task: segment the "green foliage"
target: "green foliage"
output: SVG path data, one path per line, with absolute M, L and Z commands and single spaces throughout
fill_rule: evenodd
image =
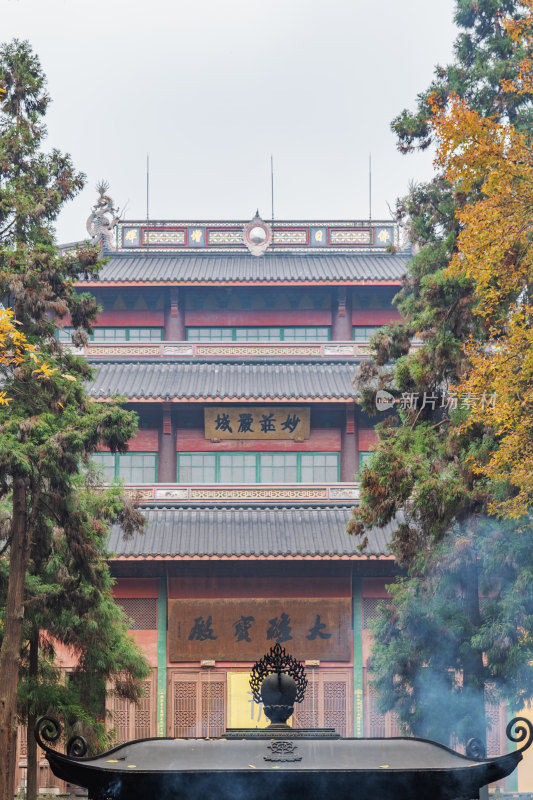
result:
M 107 546 L 109 523 L 119 521 L 126 536 L 143 529 L 144 519 L 115 486 L 103 492 L 97 485 L 89 457 L 101 445 L 124 451 L 137 426 L 137 416 L 114 403 L 96 404 L 86 395 L 84 384 L 91 375 L 90 367 L 55 339 L 55 321 L 70 314 L 79 342 L 86 338 L 98 307 L 90 295 L 76 295 L 75 284 L 81 275 L 96 275 L 100 266 L 97 249 L 88 245 L 62 257 L 54 244 L 53 223 L 64 203 L 82 188 L 85 176 L 75 171 L 69 157 L 54 150 L 47 155 L 40 150 L 46 131 L 42 119 L 49 101 L 41 68 L 28 43 L 15 41 L 0 47 L 0 81 L 8 91 L 0 115 L 0 297 L 7 299 L 24 334 L 44 358 L 47 370 L 38 372 L 30 357 L 18 365 L 0 364 L 0 375 L 11 405 L 0 407 L 0 488 L 2 548 L 0 552 L 0 751 L 9 752 L 3 738 L 14 720 L 13 687 L 19 687 L 19 713 L 29 720 L 52 709 L 61 712 L 68 726 L 77 718 L 96 725 L 97 737 L 104 737 L 103 700 L 110 684 L 121 697 L 136 701 L 149 667 L 129 634 L 127 620 L 113 600 Z M 57 649 L 66 648 L 78 661 L 69 681 L 58 667 Z M 6 784 L 0 767 L 0 797 L 6 797 Z M 22 655 L 21 672 L 17 660 Z
M 438 174 L 428 185 L 412 184 L 408 195 L 397 203 L 397 215 L 416 248 L 404 285 L 394 300 L 406 323 L 379 332 L 373 339 L 374 362 L 360 366 L 355 383 L 366 411 L 375 412 L 375 389 L 386 389 L 398 398 L 414 393 L 419 404 L 393 413 L 377 427 L 378 449 L 362 476 L 361 502 L 347 530 L 363 537 L 370 526 L 396 522 L 393 551 L 408 575 L 391 588 L 394 604 L 377 626 L 372 661 L 373 674 L 384 710 L 395 709 L 409 730 L 449 741 L 449 736 L 481 735 L 484 701 L 495 691 L 515 705 L 532 694 L 531 669 L 527 661 L 530 644 L 533 600 L 530 569 L 531 519 L 520 520 L 519 531 L 503 524 L 497 536 L 487 514 L 492 497 L 507 490 L 474 472 L 473 462 L 486 463 L 497 444 L 491 430 L 475 424 L 465 433 L 461 425 L 469 414 L 468 407 L 442 404 L 442 399 L 469 368 L 463 347 L 470 336 L 482 341 L 483 333 L 476 313 L 473 284 L 463 276 L 449 276 L 446 269 L 455 251 L 460 226 L 455 212 L 470 199 Z M 481 114 L 510 120 L 520 129 L 532 124 L 532 96 L 501 89 L 500 80 L 516 77 L 524 50 L 504 32 L 503 17 L 522 19 L 528 10 L 517 0 L 457 0 L 455 19 L 460 28 L 453 65 L 436 68 L 432 85 L 419 96 L 415 112 L 403 111 L 392 123 L 402 153 L 427 148 L 431 142 L 430 97 L 445 106 L 453 90 Z M 494 592 L 493 577 L 498 561 L 509 564 L 501 599 L 491 605 L 492 618 L 480 616 L 479 603 L 470 590 L 475 582 Z M 421 339 L 421 346 L 410 352 L 407 334 Z M 424 393 L 438 395 L 436 404 L 423 404 Z M 470 586 L 468 603 L 464 600 L 461 585 Z M 456 673 L 462 675 L 464 688 L 456 686 Z M 509 641 L 509 646 L 492 646 L 495 641 Z M 471 556 L 479 546 L 479 558 Z M 442 707 L 451 712 L 443 718 Z M 514 622 L 510 611 L 518 610 Z

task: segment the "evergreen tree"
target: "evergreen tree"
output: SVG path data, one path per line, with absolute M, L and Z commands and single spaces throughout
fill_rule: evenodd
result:
M 40 64 L 27 42 L 14 41 L 0 48 L 0 83 L 7 90 L 0 117 L 0 298 L 12 308 L 15 323 L 42 360 L 37 367 L 30 354 L 18 363 L 0 362 L 0 372 L 9 406 L 0 406 L 0 499 L 5 510 L 0 563 L 6 578 L 0 662 L 0 800 L 12 799 L 16 751 L 17 695 L 25 632 L 28 637 L 28 709 L 35 713 L 34 691 L 39 669 L 37 642 L 52 647 L 54 636 L 80 654 L 80 667 L 99 675 L 101 680 L 122 667 L 128 672 L 130 685 L 121 687 L 127 696 L 135 696 L 134 682 L 145 673 L 138 652 L 124 639 L 122 627 L 113 631 L 111 584 L 105 561 L 105 541 L 108 521 L 121 520 L 126 535 L 142 527 L 143 517 L 113 491 L 98 495 L 83 476 L 92 453 L 102 444 L 113 450 L 124 450 L 136 427 L 136 416 L 115 405 L 90 402 L 83 384 L 92 374 L 88 365 L 65 349 L 55 338 L 55 320 L 69 313 L 79 342 L 85 338 L 98 309 L 92 297 L 75 293 L 75 282 L 80 277 L 98 274 L 98 249 L 88 246 L 61 257 L 54 244 L 53 223 L 63 205 L 82 188 L 85 176 L 75 171 L 69 157 L 54 150 L 47 155 L 40 150 L 46 131 L 42 121 L 49 101 Z M 103 644 L 112 648 L 104 659 L 98 650 L 97 627 L 105 623 Z M 37 635 L 43 625 L 49 633 Z
M 532 691 L 527 642 L 532 620 L 531 560 L 524 556 L 533 542 L 530 521 L 526 519 L 520 538 L 508 524 L 495 525 L 487 515 L 496 486 L 473 469 L 473 464 L 487 461 L 498 445 L 492 431 L 481 424 L 463 427 L 469 415 L 468 400 L 458 403 L 452 391 L 469 365 L 463 346 L 469 337 L 483 341 L 484 329 L 475 311 L 476 300 L 472 278 L 446 269 L 456 251 L 460 225 L 456 212 L 480 193 L 481 183 L 474 184 L 467 195 L 439 173 L 429 184 L 412 186 L 407 197 L 398 203 L 398 220 L 404 224 L 417 251 L 396 302 L 406 324 L 382 329 L 373 340 L 375 360 L 361 367 L 355 380 L 365 408 L 374 411 L 375 389 L 386 389 L 398 398 L 398 410 L 377 426 L 378 448 L 362 478 L 362 501 L 348 529 L 363 536 L 367 526 L 397 521 L 392 550 L 409 575 L 393 588 L 393 604 L 378 625 L 371 663 L 383 710 L 395 709 L 409 730 L 447 740 L 454 733 L 464 739 L 482 736 L 484 729 L 484 702 L 492 691 L 505 695 L 515 707 Z M 446 68 L 437 67 L 431 87 L 419 96 L 416 111 L 404 111 L 391 123 L 403 152 L 427 148 L 432 142 L 431 103 L 446 109 L 453 91 L 480 114 L 510 121 L 519 129 L 529 128 L 532 118 L 532 94 L 513 92 L 505 82 L 516 80 L 528 51 L 524 41 L 507 36 L 506 21 L 525 19 L 532 13 L 527 4 L 511 0 L 458 0 L 455 19 L 461 31 L 455 45 L 455 61 Z M 504 559 L 501 582 L 493 568 L 496 553 Z M 409 353 L 409 339 L 416 334 L 423 340 L 419 348 Z M 479 605 L 479 591 L 489 593 L 494 602 Z

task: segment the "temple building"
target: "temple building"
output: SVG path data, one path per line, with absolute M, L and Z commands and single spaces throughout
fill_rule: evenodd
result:
M 379 326 L 400 319 L 391 301 L 402 283 L 410 253 L 399 249 L 398 228 L 389 221 L 263 221 L 258 214 L 250 221 L 113 221 L 113 230 L 99 228 L 107 261 L 98 278 L 78 285 L 96 296 L 103 310 L 83 352 L 97 370 L 88 394 L 98 402 L 119 394 L 139 416 L 139 431 L 124 455 L 102 451 L 95 457 L 108 481 L 120 478 L 147 518 L 146 532 L 126 541 L 118 529 L 112 531 L 110 544 L 116 595 L 152 668 L 140 706 L 108 700 L 120 741 L 151 736 L 219 736 L 225 728 L 265 726 L 261 708 L 253 702 L 247 683 L 250 665 L 277 641 L 306 665 L 309 681 L 305 701 L 294 716 L 295 726 L 332 727 L 345 736 L 397 736 L 394 715 L 377 713 L 374 693 L 367 680 L 370 622 L 396 568 L 388 549 L 389 529 L 372 530 L 365 552 L 344 529 L 358 498 L 358 475 L 375 442 L 374 427 L 383 412 L 370 418 L 361 412 L 352 380 L 358 364 L 369 356 L 369 338 Z M 489 734 L 489 755 L 502 752 L 505 719 L 494 709 L 494 724 Z M 58 335 L 70 342 L 68 324 Z

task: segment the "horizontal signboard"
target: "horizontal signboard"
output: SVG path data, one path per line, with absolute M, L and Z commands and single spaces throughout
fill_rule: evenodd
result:
M 323 599 L 233 599 L 169 600 L 169 613 L 168 634 L 170 660 L 174 662 L 210 659 L 222 661 L 252 661 L 259 658 L 278 642 L 296 659 L 315 659 L 331 661 L 348 661 L 351 657 L 351 601 L 347 598 Z
M 310 434 L 310 407 L 304 407 L 270 406 L 262 407 L 208 407 L 204 408 L 205 420 L 205 439 L 308 439 Z

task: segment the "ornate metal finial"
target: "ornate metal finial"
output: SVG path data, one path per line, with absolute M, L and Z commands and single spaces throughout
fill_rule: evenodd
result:
M 289 654 L 285 650 L 279 643 L 276 643 L 264 657 L 255 663 L 251 671 L 250 686 L 254 699 L 257 703 L 261 702 L 261 685 L 267 676 L 273 674 L 279 674 L 283 673 L 288 675 L 295 681 L 297 688 L 296 695 L 293 701 L 299 703 L 303 701 L 308 682 L 303 664 L 295 659 Z
M 265 715 L 270 719 L 271 723 L 286 723 L 287 719 L 293 714 L 295 702 L 303 702 L 307 681 L 303 665 L 292 657 L 277 643 L 262 659 L 255 663 L 251 673 L 250 682 L 253 697 L 256 702 L 263 702 Z
M 90 235 L 93 242 L 95 243 L 102 237 L 105 241 L 108 247 L 115 249 L 112 233 L 120 219 L 119 214 L 119 209 L 114 207 L 112 199 L 106 194 L 110 184 L 106 181 L 101 181 L 97 184 L 96 188 L 99 193 L 99 198 L 92 208 L 92 212 L 87 221 L 86 226 L 87 230 Z

